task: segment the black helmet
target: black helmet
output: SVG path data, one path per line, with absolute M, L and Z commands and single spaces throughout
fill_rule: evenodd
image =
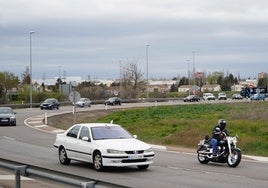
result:
M 220 119 L 218 122 L 218 124 L 221 129 L 225 129 L 226 125 L 226 121 L 224 119 Z

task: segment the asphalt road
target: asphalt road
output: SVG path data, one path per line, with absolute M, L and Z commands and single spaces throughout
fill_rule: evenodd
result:
M 55 134 L 48 133 L 33 129 L 24 125 L 24 120 L 31 116 L 42 115 L 46 112 L 39 109 L 23 109 L 21 110 L 16 110 L 17 114 L 17 126 L 13 127 L 5 126 L 0 128 L 0 158 L 15 160 L 23 163 L 30 164 L 51 169 L 70 173 L 86 177 L 89 177 L 127 186 L 143 188 L 152 187 L 156 188 L 165 187 L 209 188 L 210 187 L 224 188 L 229 187 L 243 188 L 250 187 L 266 188 L 268 184 L 268 163 L 243 159 L 237 168 L 231 168 L 224 164 L 210 163 L 204 166 L 198 162 L 195 153 L 186 153 L 178 151 L 169 151 L 155 150 L 156 154 L 154 164 L 150 166 L 148 170 L 141 171 L 136 168 L 109 168 L 104 172 L 96 172 L 90 164 L 76 162 L 72 162 L 70 166 L 63 166 L 59 164 L 56 151 L 53 146 Z M 57 111 L 46 111 L 51 114 L 54 113 L 72 111 L 72 107 L 65 107 Z M 91 106 L 93 107 L 83 110 L 106 109 L 103 105 Z M 124 104 L 127 106 L 132 104 Z

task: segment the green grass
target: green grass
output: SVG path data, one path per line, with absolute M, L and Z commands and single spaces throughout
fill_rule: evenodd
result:
M 223 118 L 227 120 L 227 128 L 230 135 L 239 135 L 238 145 L 244 154 L 250 154 L 255 155 L 268 156 L 268 102 L 249 102 L 247 103 L 209 104 L 190 104 L 174 106 L 165 106 L 151 107 L 118 111 L 96 121 L 101 122 L 108 122 L 112 120 L 117 124 L 120 124 L 133 134 L 138 135 L 139 139 L 154 144 L 185 147 L 196 148 L 197 144 L 206 134 L 211 135 L 212 128 L 217 124 L 218 119 Z

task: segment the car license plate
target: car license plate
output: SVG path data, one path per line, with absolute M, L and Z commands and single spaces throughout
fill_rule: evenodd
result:
M 8 122 L 8 120 L 6 119 L 2 119 L 1 122 Z
M 128 159 L 132 160 L 130 159 L 142 159 L 143 157 L 143 155 L 129 155 L 128 158 Z

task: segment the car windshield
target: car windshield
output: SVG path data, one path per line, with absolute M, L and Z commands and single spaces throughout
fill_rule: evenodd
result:
M 12 113 L 12 110 L 9 108 L 3 108 L 1 109 L 0 110 L 0 114 L 8 114 Z
M 132 138 L 132 135 L 127 132 L 126 130 L 119 126 L 102 126 L 100 127 L 92 127 L 91 130 L 92 132 L 92 136 L 94 140 L 111 139 L 119 139 Z
M 53 101 L 53 99 L 47 99 L 43 102 L 46 103 L 52 103 Z

